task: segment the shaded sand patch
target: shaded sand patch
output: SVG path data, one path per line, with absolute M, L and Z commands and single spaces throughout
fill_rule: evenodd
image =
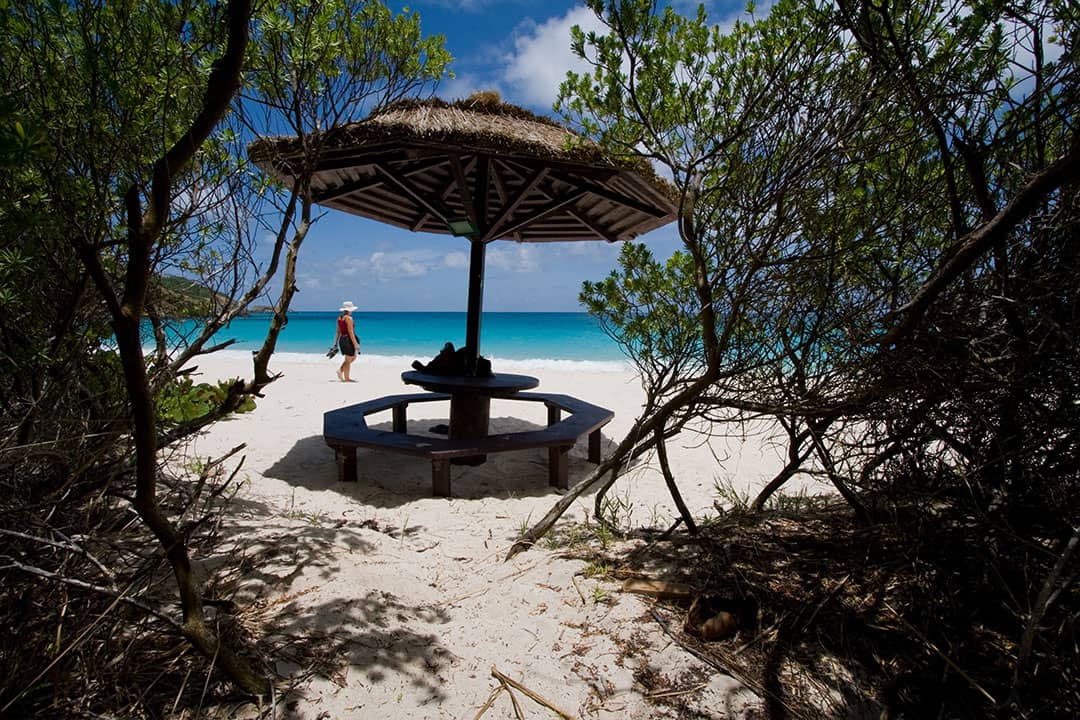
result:
M 206 563 L 223 581 L 217 592 L 236 601 L 252 633 L 263 633 L 280 652 L 275 671 L 296 685 L 290 718 L 389 717 L 473 718 L 503 685 L 492 669 L 577 718 L 750 717 L 763 706 L 755 694 L 679 647 L 651 612 L 652 598 L 621 592 L 621 581 L 603 568 L 562 554 L 565 549 L 614 544 L 590 523 L 593 495 L 585 494 L 547 540 L 507 562 L 502 560 L 517 534 L 548 511 L 558 496 L 548 485 L 544 450 L 494 454 L 485 465 L 452 467 L 453 498 L 432 498 L 429 461 L 378 451 L 360 451 L 360 482 L 339 484 L 332 452 L 321 440 L 322 412 L 403 389 L 398 370 L 361 361 L 353 372 L 360 382 L 347 385 L 334 381 L 332 362 L 278 364 L 272 369 L 284 373 L 253 412 L 219 424 L 191 445 L 190 453 L 215 457 L 244 442 L 243 485 L 226 518 L 222 554 Z M 694 516 L 714 515 L 715 483 L 722 475 L 751 491 L 771 477 L 780 460 L 776 452 L 752 438 L 716 449 L 696 442 L 673 443 L 668 454 Z M 605 450 L 621 439 L 639 411 L 642 392 L 631 373 L 573 373 L 537 370 L 543 392 L 567 393 L 616 411 L 614 421 L 604 428 Z M 644 461 L 610 491 L 619 521 L 627 527 L 668 527 L 677 514 L 657 469 Z M 544 426 L 543 406 L 495 401 L 491 410 L 493 427 L 510 431 Z M 526 717 L 552 717 L 552 710 L 510 685 L 484 711 L 483 718 L 516 718 L 511 693 Z M 447 407 L 432 402 L 410 409 L 410 431 L 425 431 L 446 421 Z M 205 380 L 247 374 L 240 362 L 208 358 L 200 369 Z M 592 471 L 581 442 L 568 462 L 571 485 Z

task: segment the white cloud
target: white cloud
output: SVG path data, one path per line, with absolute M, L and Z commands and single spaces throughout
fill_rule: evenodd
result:
M 489 244 L 485 251 L 485 269 L 494 269 L 518 273 L 537 272 L 543 267 L 535 246 L 513 243 L 499 242 L 493 244 Z M 459 251 L 452 251 L 442 256 L 442 264 L 446 267 L 454 270 L 467 271 L 470 264 L 470 253 Z
M 611 243 L 600 241 L 589 241 L 587 242 L 570 242 L 564 244 L 565 248 L 564 252 L 567 255 L 590 260 L 609 260 L 617 257 L 622 247 L 622 243 Z
M 564 16 L 551 18 L 540 24 L 530 20 L 522 24 L 515 39 L 513 52 L 505 57 L 504 83 L 514 88 L 514 95 L 530 105 L 548 107 L 552 106 L 568 70 L 579 72 L 587 71 L 588 67 L 584 62 L 573 56 L 570 47 L 570 31 L 573 25 L 578 25 L 587 32 L 591 30 L 602 32 L 603 26 L 592 11 L 585 7 L 578 7 L 571 10 Z
M 486 252 L 486 263 L 488 267 L 511 272 L 526 273 L 536 272 L 542 269 L 536 249 L 528 244 L 513 244 L 500 246 L 489 246 Z
M 380 252 L 372 253 L 369 262 L 371 272 L 375 275 L 376 279 L 381 281 L 405 278 L 415 278 L 427 275 L 432 256 L 428 253 L 410 251 L 402 252 Z
M 450 268 L 459 269 L 468 269 L 470 260 L 469 254 L 461 251 L 454 251 L 444 255 L 443 260 L 443 265 Z
M 334 266 L 335 274 L 341 277 L 351 279 L 366 275 L 370 266 L 369 262 L 361 258 L 350 256 L 345 256 L 335 261 Z

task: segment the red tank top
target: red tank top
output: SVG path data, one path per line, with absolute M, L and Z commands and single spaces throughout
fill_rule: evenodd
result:
M 338 329 L 339 333 L 343 336 L 348 337 L 349 333 L 347 324 L 344 317 L 339 317 L 337 320 Z

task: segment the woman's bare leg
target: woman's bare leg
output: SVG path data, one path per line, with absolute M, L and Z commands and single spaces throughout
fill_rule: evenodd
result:
M 355 359 L 355 355 L 351 356 L 346 356 L 342 366 L 341 373 L 345 382 L 352 382 L 350 374 L 351 365 Z

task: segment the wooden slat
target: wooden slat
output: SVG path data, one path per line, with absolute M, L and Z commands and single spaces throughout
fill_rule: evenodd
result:
M 507 220 L 512 217 L 528 196 L 540 183 L 546 176 L 549 171 L 545 168 L 541 168 L 535 172 L 510 200 L 505 203 L 499 214 L 493 221 L 490 227 L 484 227 L 480 240 L 484 242 L 488 242 L 499 235 L 510 234 L 513 230 L 504 230 Z M 505 187 L 500 181 L 499 187 Z

